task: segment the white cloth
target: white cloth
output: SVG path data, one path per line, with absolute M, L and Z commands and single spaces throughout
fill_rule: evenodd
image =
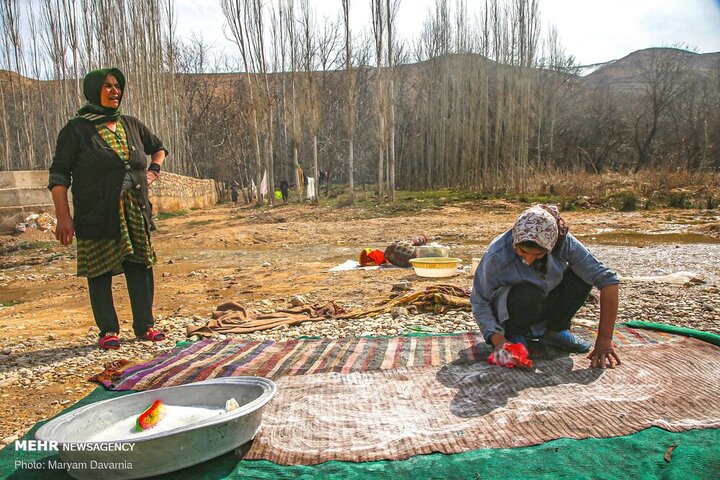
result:
M 265 171 L 264 170 L 262 179 L 260 185 L 260 192 L 263 196 L 267 196 L 267 171 Z
M 308 182 L 307 187 L 306 198 L 309 199 L 314 199 L 316 195 L 315 192 L 315 179 L 311 177 L 308 177 Z
M 372 270 L 394 268 L 400 268 L 390 264 L 384 264 L 380 266 L 375 265 L 362 267 L 358 261 L 352 260 L 348 260 L 343 263 L 329 269 L 330 272 L 335 272 L 357 270 Z

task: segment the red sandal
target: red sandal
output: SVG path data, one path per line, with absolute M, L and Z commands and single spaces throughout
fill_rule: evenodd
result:
M 107 332 L 99 339 L 98 343 L 99 347 L 103 349 L 114 350 L 120 348 L 120 344 L 119 339 L 117 334 L 113 332 Z
M 154 342 L 158 342 L 166 340 L 166 335 L 161 331 L 153 328 L 149 328 L 144 334 L 138 336 L 139 339 L 144 340 L 148 340 Z

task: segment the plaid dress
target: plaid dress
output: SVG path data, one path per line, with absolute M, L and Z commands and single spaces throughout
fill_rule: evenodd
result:
M 103 239 L 97 240 L 77 239 L 77 276 L 92 278 L 109 272 L 115 275 L 123 272 L 122 261 L 129 261 L 146 265 L 150 267 L 158 261 L 151 243 L 150 236 L 139 204 L 131 187 L 128 174 L 124 181 L 119 203 L 120 223 L 120 237 L 113 239 Z M 126 133 L 121 121 L 117 121 L 115 133 L 104 124 L 95 125 L 98 131 L 107 144 L 113 149 L 125 163 L 129 158 L 129 151 Z

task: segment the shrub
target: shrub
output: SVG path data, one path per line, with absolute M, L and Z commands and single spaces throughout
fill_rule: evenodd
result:
M 674 208 L 684 209 L 690 207 L 690 203 L 684 194 L 673 194 L 669 197 L 668 204 L 669 207 Z
M 618 196 L 621 202 L 620 207 L 620 211 L 635 211 L 637 208 L 637 198 L 635 194 L 630 192 L 623 192 Z
M 560 206 L 560 210 L 563 211 L 572 211 L 576 209 L 576 207 L 573 200 L 563 200 Z

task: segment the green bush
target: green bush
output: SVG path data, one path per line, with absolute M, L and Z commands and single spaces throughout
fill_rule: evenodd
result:
M 672 208 L 686 209 L 690 207 L 690 201 L 686 198 L 685 194 L 672 194 L 668 201 L 668 206 Z
M 635 211 L 637 208 L 637 202 L 638 200 L 635 194 L 630 192 L 624 192 L 619 195 L 620 203 L 620 211 Z
M 563 200 L 560 205 L 560 210 L 563 211 L 572 211 L 576 209 L 576 208 L 575 204 L 573 200 Z

